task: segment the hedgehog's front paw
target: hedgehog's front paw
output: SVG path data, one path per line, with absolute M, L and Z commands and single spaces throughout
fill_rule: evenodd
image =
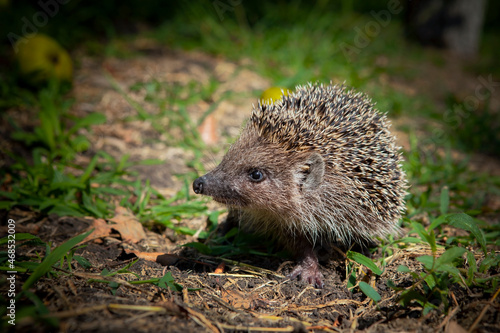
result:
M 310 284 L 314 285 L 315 288 L 324 288 L 323 276 L 319 269 L 318 265 L 311 266 L 309 265 L 304 265 L 303 263 L 296 266 L 292 272 L 288 275 L 292 280 L 300 276 L 301 280 L 309 283 Z
M 318 259 L 313 247 L 307 240 L 303 239 L 297 243 L 297 251 L 300 259 L 299 263 L 288 276 L 292 279 L 294 279 L 300 276 L 301 280 L 309 283 L 313 285 L 317 288 L 323 288 L 324 284 L 323 280 L 323 276 L 319 269 Z

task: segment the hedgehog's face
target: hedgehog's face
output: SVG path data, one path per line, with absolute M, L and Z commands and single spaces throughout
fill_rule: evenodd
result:
M 211 172 L 197 179 L 193 184 L 193 188 L 196 193 L 212 196 L 214 200 L 230 206 L 253 210 L 271 211 L 277 214 L 282 214 L 300 202 L 300 198 L 311 191 L 315 191 L 323 181 L 325 166 L 323 159 L 319 154 L 311 152 L 286 152 L 277 146 L 263 141 L 256 136 L 244 135 L 236 143 L 232 145 L 220 164 Z

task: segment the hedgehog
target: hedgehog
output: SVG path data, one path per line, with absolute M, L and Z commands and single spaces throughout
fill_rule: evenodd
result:
M 319 288 L 324 286 L 324 278 L 320 270 L 316 250 L 327 245 L 371 242 L 374 237 L 386 237 L 399 231 L 398 222 L 405 210 L 404 198 L 407 186 L 406 175 L 402 168 L 402 156 L 390 131 L 390 124 L 385 113 L 380 113 L 367 96 L 343 85 L 310 84 L 298 86 L 294 92 L 273 103 L 259 103 L 253 110 L 250 118 L 236 142 L 232 144 L 219 165 L 210 172 L 194 181 L 193 186 L 194 193 L 210 196 L 216 201 L 229 207 L 229 216 L 236 216 L 244 229 L 271 237 L 295 255 L 299 263 L 288 276 L 294 279 L 299 278 Z

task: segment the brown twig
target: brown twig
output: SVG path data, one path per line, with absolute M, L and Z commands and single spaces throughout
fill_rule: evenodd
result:
M 338 299 L 340 300 L 335 300 L 327 303 L 315 305 L 312 305 L 298 306 L 294 304 L 289 305 L 285 310 L 296 311 L 311 311 L 317 309 L 334 306 L 337 305 L 349 305 L 353 304 L 359 306 L 363 305 L 365 303 L 357 301 L 348 299 Z
M 228 330 L 240 331 L 249 332 L 294 332 L 295 328 L 292 326 L 287 326 L 282 328 L 270 327 L 254 327 L 238 325 L 234 325 L 220 324 L 221 327 Z
M 189 314 L 191 318 L 201 326 L 203 326 L 212 332 L 216 333 L 220 333 L 221 331 L 213 324 L 202 314 L 188 307 L 185 307 L 185 309 Z
M 440 330 L 440 329 L 448 324 L 448 323 L 455 315 L 460 309 L 460 308 L 461 307 L 457 306 L 449 313 L 448 314 L 444 319 L 440 325 L 438 326 L 436 330 Z
M 107 309 L 121 309 L 139 311 L 146 311 L 153 312 L 166 313 L 167 311 L 164 307 L 158 306 L 142 306 L 138 305 L 116 304 L 104 304 L 88 307 L 80 308 L 72 310 L 63 311 L 52 313 L 48 313 L 42 317 L 55 318 L 60 318 L 58 319 L 73 317 L 89 313 L 89 312 L 100 311 Z
M 468 331 L 469 333 L 475 330 L 476 327 L 482 319 L 483 317 L 486 313 L 490 306 L 493 302 L 500 292 L 500 288 L 499 288 L 492 297 L 490 301 L 483 309 L 478 317 L 471 326 Z

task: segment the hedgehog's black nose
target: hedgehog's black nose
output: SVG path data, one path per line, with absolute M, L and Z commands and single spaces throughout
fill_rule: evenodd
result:
M 198 177 L 193 183 L 193 189 L 196 194 L 203 194 L 205 181 L 204 178 L 205 177 Z

